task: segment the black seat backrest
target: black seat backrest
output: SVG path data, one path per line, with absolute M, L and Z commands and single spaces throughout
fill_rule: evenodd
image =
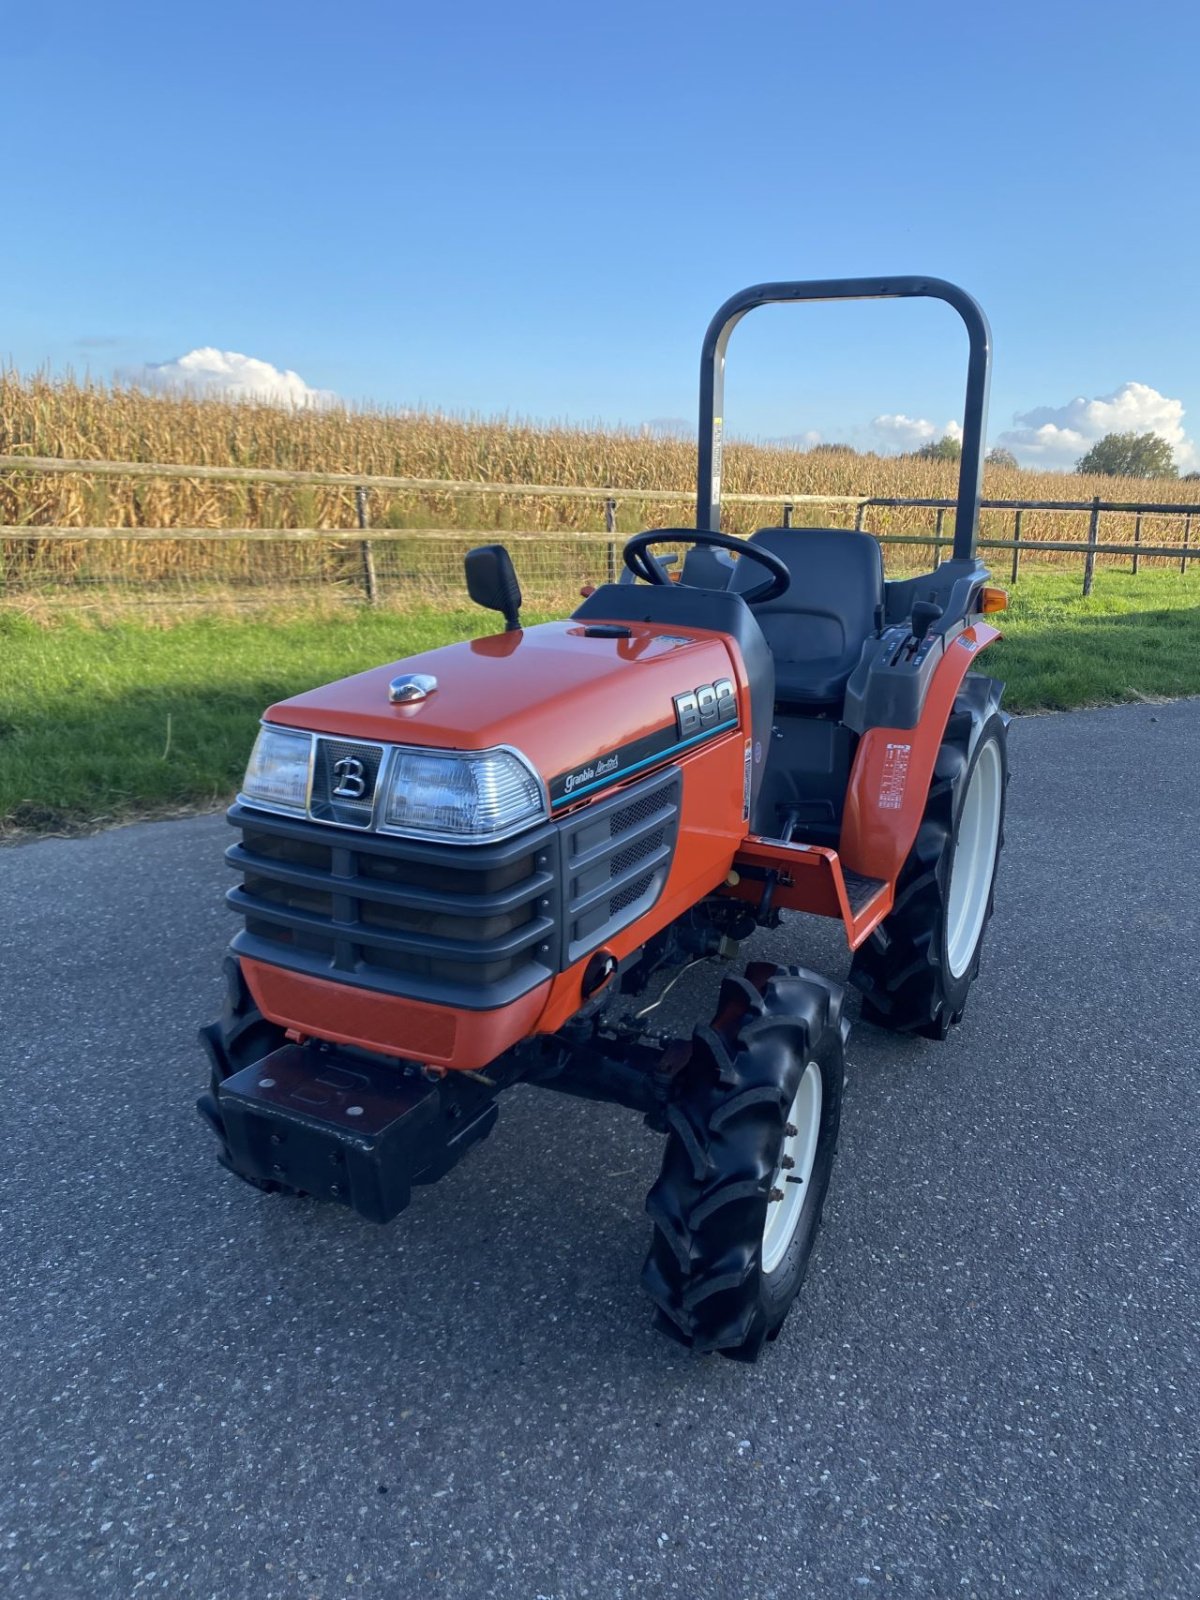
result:
M 853 530 L 764 528 L 749 540 L 785 560 L 792 577 L 791 586 L 783 596 L 754 607 L 754 613 L 775 657 L 777 701 L 802 706 L 830 708 L 840 703 L 850 673 L 858 662 L 864 641 L 877 631 L 885 593 L 881 548 L 874 536 Z M 764 570 L 753 562 L 739 558 L 731 587 L 735 592 L 747 590 L 763 580 Z
M 695 545 L 686 551 L 680 581 L 685 585 L 713 589 L 732 589 L 732 577 L 736 563 L 731 555 L 721 549 Z

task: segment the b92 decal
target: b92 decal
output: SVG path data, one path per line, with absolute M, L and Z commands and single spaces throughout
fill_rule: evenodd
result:
M 732 680 L 723 678 L 712 683 L 699 685 L 692 691 L 675 696 L 673 700 L 678 735 L 682 739 L 736 723 L 738 714 L 736 690 Z

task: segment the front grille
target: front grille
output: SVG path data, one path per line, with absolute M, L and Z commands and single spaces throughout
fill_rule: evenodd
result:
M 279 818 L 238 804 L 229 815 L 244 837 L 226 852 L 228 862 L 242 873 L 242 884 L 228 893 L 229 903 L 246 921 L 233 946 L 238 953 L 296 970 L 416 998 L 480 1010 L 505 1004 L 543 981 L 559 968 L 559 899 L 555 829 L 549 825 L 493 846 L 444 846 L 369 834 L 340 833 L 315 823 Z
M 655 854 L 662 845 L 665 827 L 661 824 L 642 837 L 636 843 L 618 851 L 610 860 L 611 876 L 614 878 L 623 876 L 630 867 L 634 866 Z M 620 837 L 614 831 L 614 838 Z
M 232 944 L 236 953 L 280 967 L 413 999 L 477 1010 L 504 1006 L 595 949 L 656 904 L 669 873 L 678 830 L 682 790 L 682 772 L 672 767 L 607 800 L 593 802 L 559 821 L 496 844 L 466 846 L 426 843 L 264 813 L 239 802 L 228 815 L 243 837 L 225 855 L 243 880 L 226 898 L 246 923 Z
M 565 963 L 569 965 L 602 944 L 656 903 L 669 872 L 678 828 L 682 780 L 678 767 L 640 782 L 635 789 L 583 809 L 562 823 Z
M 652 781 L 647 787 L 647 791 L 634 801 L 622 805 L 620 809 L 614 812 L 611 819 L 611 830 L 613 838 L 629 833 L 651 817 L 656 816 L 661 807 L 661 783 Z
M 610 916 L 615 918 L 623 911 L 642 899 L 650 889 L 654 881 L 653 874 L 648 874 L 635 880 L 609 899 Z

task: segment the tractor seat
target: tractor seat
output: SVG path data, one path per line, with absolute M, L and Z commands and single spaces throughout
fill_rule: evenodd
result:
M 841 711 L 849 677 L 859 660 L 864 642 L 878 631 L 885 596 L 881 547 L 872 535 L 852 530 L 765 528 L 753 534 L 750 541 L 782 559 L 791 571 L 792 585 L 783 596 L 752 608 L 774 658 L 777 706 L 810 715 Z M 730 588 L 736 593 L 763 581 L 763 569 L 750 561 L 737 560 Z
M 685 556 L 680 580 L 684 585 L 722 590 L 731 588 L 733 574 L 736 563 L 734 557 L 722 549 L 695 545 L 688 550 Z

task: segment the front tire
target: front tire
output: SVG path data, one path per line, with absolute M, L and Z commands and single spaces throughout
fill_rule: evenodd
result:
M 840 1121 L 845 1039 L 841 990 L 808 971 L 751 964 L 744 979 L 725 979 L 713 1025 L 697 1029 L 680 1093 L 668 1112 L 668 1135 L 661 1173 L 646 1202 L 655 1227 L 642 1281 L 658 1307 L 662 1329 L 697 1351 L 716 1350 L 736 1360 L 755 1361 L 765 1340 L 776 1337 L 802 1284 L 812 1253 L 830 1179 Z
M 862 992 L 862 1019 L 884 1029 L 943 1040 L 962 1017 L 970 987 L 978 973 L 983 940 L 994 908 L 995 873 L 1004 838 L 1003 827 L 1008 776 L 1006 715 L 999 710 L 1001 684 L 983 677 L 966 679 L 947 724 L 917 837 L 899 876 L 893 910 L 854 955 L 849 980 Z

